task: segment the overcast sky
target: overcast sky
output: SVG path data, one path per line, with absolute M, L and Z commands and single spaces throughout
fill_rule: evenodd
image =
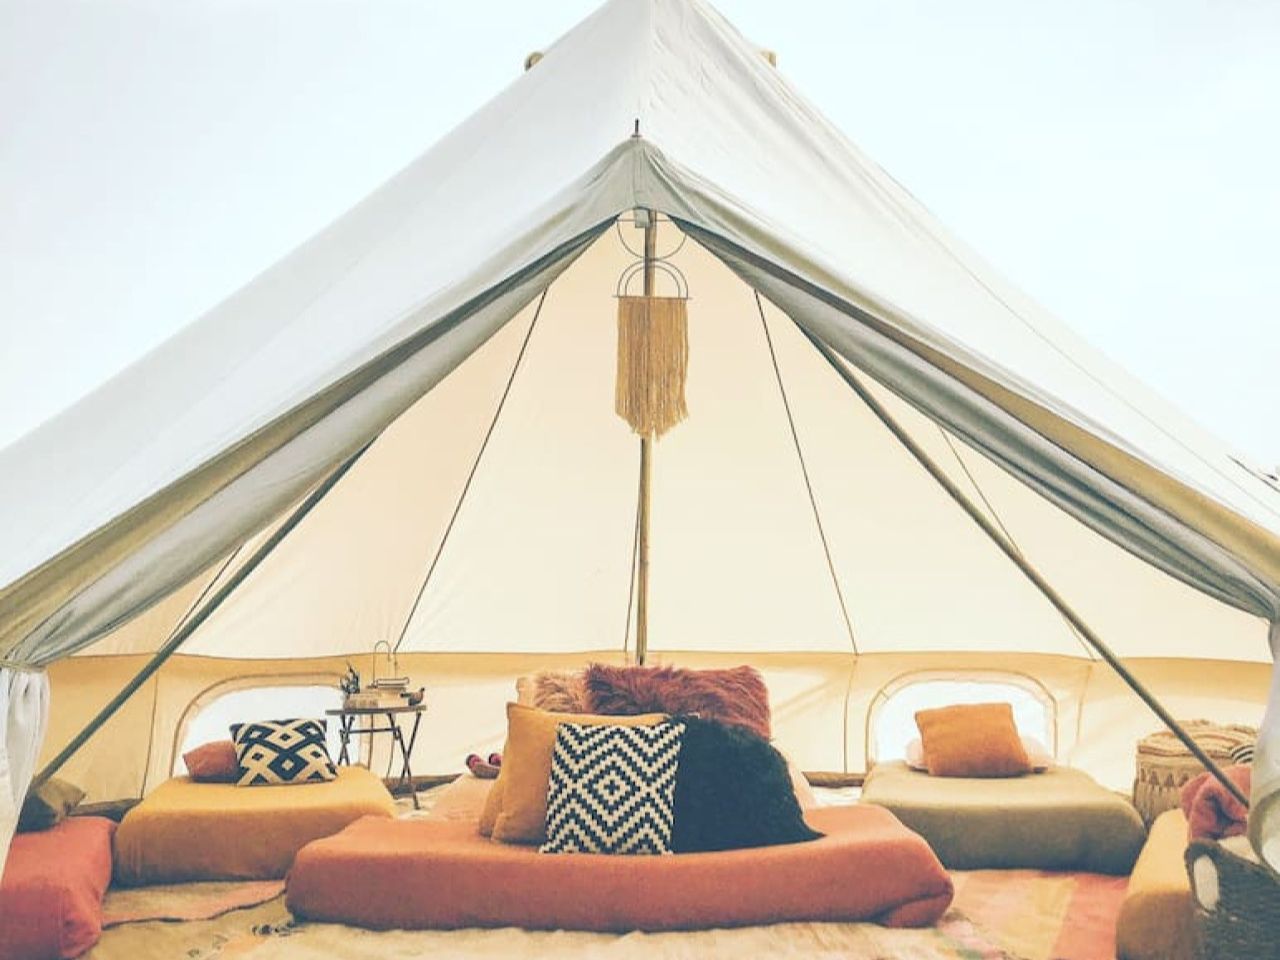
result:
M 755 41 L 778 52 L 779 67 L 848 134 L 1004 273 L 1109 354 L 1262 465 L 1280 464 L 1280 4 L 1274 0 L 851 0 L 721 0 L 718 7 Z M 596 6 L 592 0 L 491 0 L 472 4 L 411 0 L 0 0 L 0 447 L 37 425 L 212 306 L 340 214 L 518 75 L 526 52 L 546 45 Z

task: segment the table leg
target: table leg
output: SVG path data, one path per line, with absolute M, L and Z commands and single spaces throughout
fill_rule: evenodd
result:
M 351 719 L 347 716 L 343 716 L 339 718 L 340 724 L 340 737 L 341 747 L 339 757 L 339 765 L 350 765 L 349 752 L 350 727 Z
M 409 748 L 403 736 L 403 732 L 394 715 L 388 714 L 388 720 L 393 736 L 394 743 L 399 746 L 402 759 L 402 770 L 397 783 L 402 784 L 407 781 L 415 810 L 421 809 L 412 778 Z

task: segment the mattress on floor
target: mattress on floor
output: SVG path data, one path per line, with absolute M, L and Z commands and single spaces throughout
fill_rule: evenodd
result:
M 111 839 L 116 823 L 101 817 L 72 817 L 47 830 L 15 835 L 0 880 L 0 960 L 58 960 L 80 956 L 97 941 L 102 929 L 102 902 L 111 878 Z
M 334 782 L 242 787 L 231 784 L 197 783 L 183 776 L 162 783 L 124 817 L 115 836 L 115 878 L 124 885 L 210 880 L 276 879 L 286 875 L 298 850 L 308 842 L 332 835 L 363 816 L 392 818 L 395 809 L 393 799 L 379 778 L 364 767 L 343 766 Z
M 949 869 L 1018 869 L 1073 870 L 1115 874 L 1129 874 L 1146 836 L 1140 816 L 1128 800 L 1104 788 L 1085 773 L 1068 767 L 1056 767 L 1045 773 L 1000 779 L 934 777 L 897 762 L 877 765 L 867 778 L 861 796 L 862 802 L 882 806 L 894 812 L 904 824 L 922 835 Z
M 297 917 L 379 929 L 441 929 L 506 926 L 611 932 L 675 930 L 795 921 L 873 921 L 892 926 L 926 926 L 938 921 L 952 901 L 953 882 L 926 844 L 883 809 L 849 806 L 808 811 L 805 818 L 826 836 L 813 842 L 740 850 L 655 856 L 612 856 L 589 854 L 541 854 L 536 847 L 501 844 L 479 835 L 476 820 L 360 820 L 339 834 L 301 849 L 288 879 L 287 906 Z
M 1121 960 L 1193 960 L 1197 955 L 1197 926 L 1190 884 L 1184 858 L 1188 843 L 1187 821 L 1180 808 L 1161 813 L 1152 824 L 1149 836 L 1135 865 L 1117 923 L 1117 953 Z

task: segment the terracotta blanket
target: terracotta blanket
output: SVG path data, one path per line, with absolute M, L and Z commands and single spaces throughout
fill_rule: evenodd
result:
M 688 929 L 804 920 L 873 921 L 890 926 L 924 926 L 938 921 L 952 900 L 952 881 L 925 842 L 881 808 L 853 806 L 811 810 L 806 819 L 826 836 L 814 842 L 744 850 L 655 857 L 617 857 L 578 854 L 548 855 L 527 847 L 503 845 L 479 836 L 473 821 L 359 821 L 341 833 L 301 849 L 288 879 L 288 906 L 299 918 L 334 921 L 372 928 L 433 929 L 516 925 L 527 928 L 610 931 Z

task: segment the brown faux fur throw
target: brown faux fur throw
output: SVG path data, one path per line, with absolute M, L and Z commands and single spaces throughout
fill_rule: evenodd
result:
M 671 667 L 623 667 L 592 663 L 586 671 L 587 706 L 589 712 L 606 715 L 634 715 L 654 712 L 695 715 L 748 730 L 768 741 L 771 737 L 771 717 L 767 689 L 760 673 L 750 666 L 719 670 L 696 670 Z
M 590 712 L 587 705 L 587 693 L 583 671 L 566 671 L 546 670 L 518 679 L 517 684 L 518 698 L 520 703 L 551 712 L 580 714 Z

